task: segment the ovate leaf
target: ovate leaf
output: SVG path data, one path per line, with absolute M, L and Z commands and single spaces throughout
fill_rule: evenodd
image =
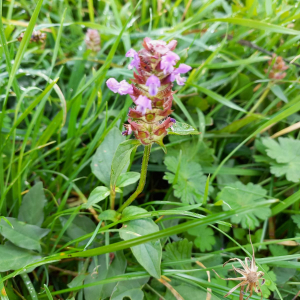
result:
M 103 186 L 99 186 L 101 187 L 96 187 L 91 193 L 88 199 L 87 203 L 86 203 L 82 206 L 88 208 L 97 203 L 103 200 L 108 196 L 110 195 L 110 191 L 107 187 Z
M 0 272 L 5 272 L 11 270 L 16 270 L 22 268 L 27 265 L 33 262 L 41 259 L 41 256 L 39 255 L 35 252 L 26 250 L 27 249 L 20 248 L 12 244 L 8 243 L 4 244 L 6 245 L 0 245 Z
M 122 300 L 127 297 L 132 300 L 143 300 L 144 298 L 144 294 L 142 290 L 143 286 L 146 284 L 149 279 L 150 278 L 143 278 L 139 279 L 126 281 L 122 281 L 117 284 L 112 294 L 111 299 L 112 300 Z
M 173 173 L 167 172 L 163 178 L 167 180 L 171 184 L 173 184 L 174 190 L 174 195 L 179 198 L 180 198 L 183 203 L 192 203 L 190 204 L 198 203 L 202 203 L 205 192 L 205 188 L 207 177 L 203 173 L 200 164 L 193 162 L 187 162 L 183 157 L 181 160 L 179 170 L 178 172 L 177 170 L 179 162 L 177 158 L 167 156 L 164 162 L 168 170 Z M 210 193 L 212 189 L 210 187 L 209 191 Z M 176 173 L 178 176 L 176 181 Z
M 6 218 L 12 224 L 13 228 L 2 219 L 1 218 L 0 225 L 0 233 L 7 239 L 15 245 L 19 247 L 31 250 L 36 250 L 41 252 L 40 239 L 47 235 L 50 229 L 44 229 L 34 225 L 30 225 L 23 222 L 21 222 L 14 218 Z
M 18 219 L 19 220 L 29 224 L 34 225 L 41 226 L 43 222 L 44 218 L 44 207 L 46 203 L 46 199 L 43 188 L 43 182 L 39 182 L 35 184 L 23 198 L 22 203 L 19 210 Z
M 140 141 L 136 140 L 127 140 L 123 142 L 118 146 L 114 156 L 113 159 L 111 166 L 110 186 L 113 188 L 116 186 L 118 178 L 127 168 L 129 164 L 130 160 L 130 156 L 133 150 L 137 148 L 140 144 Z
M 252 183 L 245 185 L 239 181 L 234 183 L 230 184 L 223 188 L 218 195 L 218 200 L 223 200 L 223 208 L 226 212 L 231 209 L 236 209 L 247 206 L 254 206 L 255 208 L 256 203 L 264 200 L 267 193 L 267 191 L 260 186 Z M 235 215 L 231 217 L 231 222 L 237 224 L 241 224 L 243 228 L 247 229 L 250 225 L 251 230 L 260 225 L 258 218 L 264 220 L 270 216 L 271 212 L 270 207 L 260 207 L 246 214 L 241 214 Z
M 163 259 L 165 263 L 172 262 L 181 261 L 186 259 L 190 259 L 192 255 L 192 251 L 193 243 L 188 241 L 187 239 L 184 239 L 177 242 L 169 243 L 168 243 L 165 249 L 167 250 L 163 253 Z M 179 263 L 175 264 L 169 265 L 176 269 L 190 269 L 191 267 L 191 263 Z
M 114 222 L 116 222 L 118 220 L 118 216 L 120 215 L 117 211 L 113 210 L 105 210 L 107 211 L 103 211 L 99 216 L 99 219 L 102 220 L 110 220 Z
M 98 256 L 94 256 L 88 270 L 88 276 L 84 279 L 84 284 L 88 284 L 102 280 L 104 280 L 107 276 L 108 268 L 106 259 L 106 255 L 102 255 Z M 84 288 L 84 295 L 86 300 L 90 300 L 101 299 L 102 291 L 104 286 L 103 284 L 99 284 L 99 285 L 92 286 L 90 287 Z
M 132 184 L 138 181 L 140 177 L 140 173 L 136 172 L 128 172 L 121 174 L 118 179 L 116 186 L 120 188 L 120 187 L 124 187 Z
M 276 161 L 270 163 L 271 165 L 271 173 L 278 177 L 284 175 L 286 176 L 287 180 L 294 182 L 299 182 L 300 178 L 300 141 L 289 138 L 279 138 L 279 143 L 274 140 L 275 139 L 267 138 L 262 141 L 265 147 L 267 147 L 266 152 L 269 157 Z
M 67 235 L 72 239 L 76 239 L 84 235 L 91 233 L 95 231 L 96 227 L 95 223 L 89 218 L 86 216 L 81 215 L 77 215 L 69 226 L 66 231 Z M 59 218 L 62 224 L 62 226 L 64 226 L 68 220 L 68 218 L 63 216 Z M 90 240 L 88 239 L 85 240 L 80 242 L 79 241 L 79 245 L 84 245 Z
M 176 123 L 171 126 L 173 127 L 168 128 L 167 131 L 169 135 L 199 135 L 200 133 L 192 126 L 185 123 L 177 122 Z
M 161 244 L 159 239 L 158 239 L 137 246 L 131 247 L 132 252 L 137 260 L 146 270 L 150 275 L 156 278 L 160 278 L 161 274 L 161 270 L 160 266 L 161 262 L 162 252 Z M 157 225 L 153 220 L 149 219 L 141 219 L 137 220 L 132 220 L 124 223 L 122 228 L 120 230 L 120 237 L 125 241 L 139 237 L 145 235 L 159 231 L 159 227 Z M 127 207 L 124 211 L 126 216 Z M 147 210 L 142 210 L 145 212 Z
M 117 252 L 109 254 L 112 260 L 107 273 L 107 278 L 110 278 L 115 276 L 124 274 L 126 268 L 127 262 L 122 250 Z M 112 282 L 104 285 L 102 293 L 102 298 L 105 299 L 111 296 L 115 287 L 117 283 L 116 282 Z
M 93 174 L 102 182 L 107 186 L 109 186 L 112 160 L 119 144 L 123 142 L 126 138 L 122 136 L 121 132 L 118 128 L 114 127 L 109 132 L 101 144 L 92 158 L 91 167 Z

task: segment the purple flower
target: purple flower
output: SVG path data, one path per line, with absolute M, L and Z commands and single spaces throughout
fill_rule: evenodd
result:
M 176 121 L 174 118 L 173 118 L 170 118 L 170 122 L 174 123 L 175 125 Z
M 146 84 L 147 87 L 148 85 L 149 89 L 149 93 L 151 96 L 155 96 L 158 92 L 158 87 L 162 86 L 161 85 L 161 83 L 159 79 L 159 78 L 154 75 L 152 75 L 147 79 Z
M 108 88 L 115 93 L 117 93 L 119 88 L 119 83 L 116 79 L 112 78 L 111 78 L 107 80 L 106 83 Z
M 165 75 L 170 73 L 173 72 L 174 68 L 173 66 L 177 63 L 175 62 L 181 58 L 175 53 L 171 51 L 170 50 L 167 54 L 162 57 L 160 64 L 161 69 L 163 69 Z
M 130 49 L 126 54 L 126 57 L 132 57 L 133 59 L 129 65 L 128 64 L 128 69 L 133 69 L 134 67 L 137 68 L 139 67 L 140 61 L 138 54 L 134 49 Z
M 178 85 L 184 85 L 184 83 L 186 80 L 186 78 L 180 76 L 180 74 L 184 74 L 191 70 L 192 68 L 189 66 L 185 64 L 180 64 L 178 68 L 173 71 L 170 76 L 171 83 L 172 82 L 176 80 L 176 81 Z
M 108 88 L 115 93 L 119 93 L 120 95 L 133 94 L 133 89 L 132 85 L 127 82 L 125 81 L 127 80 L 123 80 L 119 83 L 116 79 L 112 78 L 109 78 L 106 83 Z
M 133 93 L 133 89 L 132 85 L 127 82 L 126 80 L 122 80 L 119 84 L 118 94 L 119 93 L 121 95 L 131 94 Z
M 174 50 L 176 48 L 177 44 L 177 40 L 173 40 L 169 42 L 167 46 L 170 50 Z
M 136 110 L 142 113 L 142 115 L 145 115 L 146 111 L 146 109 L 150 109 L 150 110 L 152 109 L 151 100 L 146 97 L 147 96 L 142 96 L 140 95 L 135 102 L 136 106 L 137 104 Z

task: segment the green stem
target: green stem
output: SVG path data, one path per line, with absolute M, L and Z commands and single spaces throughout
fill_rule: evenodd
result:
M 110 196 L 110 205 L 112 210 L 114 210 L 115 202 L 116 193 L 115 191 L 115 187 L 113 187 L 112 189 L 111 187 Z
M 252 108 L 249 112 L 249 114 L 254 113 L 255 111 L 264 100 L 268 94 L 271 88 L 271 87 L 269 84 L 266 89 L 263 93 L 259 99 Z
M 143 190 L 145 185 L 147 172 L 148 163 L 150 155 L 151 148 L 152 144 L 145 146 L 144 151 L 142 164 L 140 182 L 139 180 L 139 184 L 136 190 L 129 198 L 118 210 L 120 213 L 128 206 L 132 203 Z

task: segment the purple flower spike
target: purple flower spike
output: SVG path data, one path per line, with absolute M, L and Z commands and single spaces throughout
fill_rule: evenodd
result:
M 111 78 L 107 80 L 106 83 L 108 88 L 115 93 L 117 93 L 119 88 L 119 84 L 117 80 L 113 78 Z
M 178 68 L 173 71 L 170 77 L 170 79 L 172 82 L 176 80 L 177 84 L 180 85 L 184 85 L 186 78 L 180 76 L 180 74 L 182 74 L 186 73 L 192 69 L 191 67 L 185 64 L 180 64 Z
M 165 75 L 169 74 L 169 73 L 173 72 L 174 68 L 173 66 L 177 63 L 175 62 L 181 58 L 175 53 L 171 51 L 170 50 L 167 54 L 162 57 L 160 64 L 161 69 L 163 69 Z
M 174 123 L 175 125 L 176 121 L 174 118 L 173 118 L 170 118 L 170 122 Z
M 158 92 L 158 88 L 161 86 L 161 82 L 160 82 L 159 78 L 154 75 L 152 75 L 147 79 L 146 84 L 147 87 L 148 85 L 149 89 L 149 93 L 151 96 L 155 96 Z
M 115 93 L 119 93 L 120 95 L 133 94 L 133 89 L 132 85 L 127 82 L 125 81 L 127 80 L 123 80 L 119 83 L 116 79 L 112 78 L 109 78 L 106 83 L 109 89 Z
M 151 100 L 146 97 L 147 96 L 142 96 L 140 95 L 135 102 L 136 106 L 137 104 L 136 110 L 140 112 L 141 112 L 144 116 L 146 112 L 146 108 L 147 109 L 151 110 L 152 109 Z
M 128 69 L 138 68 L 140 64 L 140 60 L 138 54 L 134 49 L 130 49 L 126 54 L 126 57 L 132 57 L 133 59 L 129 65 L 128 64 Z
M 127 136 L 128 134 L 128 130 L 126 130 L 122 132 L 123 137 L 124 136 Z

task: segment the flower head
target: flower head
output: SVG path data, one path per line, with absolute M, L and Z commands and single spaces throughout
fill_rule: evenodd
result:
M 142 113 L 142 115 L 145 115 L 146 111 L 146 109 L 152 110 L 152 106 L 150 98 L 149 100 L 146 96 L 139 96 L 135 102 L 136 106 L 137 104 L 136 110 Z
M 184 83 L 186 80 L 186 78 L 181 77 L 180 74 L 184 74 L 191 70 L 192 68 L 189 66 L 185 64 L 180 64 L 178 68 L 173 71 L 170 76 L 171 83 L 172 82 L 176 80 L 176 81 L 178 85 L 184 85 Z
M 100 35 L 98 31 L 94 29 L 88 29 L 85 36 L 85 41 L 87 48 L 93 51 L 93 52 L 97 52 L 100 51 L 101 48 L 100 45 L 101 40 Z
M 121 95 L 132 94 L 133 92 L 133 88 L 131 84 L 130 84 L 125 80 L 123 80 L 119 83 L 116 79 L 112 78 L 111 78 L 106 81 L 106 83 L 108 88 L 115 93 L 119 93 Z
M 133 58 L 131 62 L 128 67 L 128 69 L 138 68 L 140 64 L 140 59 L 137 52 L 133 49 L 131 49 L 126 53 L 126 57 L 131 57 Z
M 132 59 L 128 67 L 130 69 L 136 69 L 131 80 L 133 84 L 130 84 L 124 80 L 120 82 L 113 78 L 107 79 L 107 86 L 115 93 L 123 95 L 128 93 L 135 105 L 129 109 L 128 118 L 128 124 L 124 125 L 125 129 L 122 135 L 128 135 L 132 132 L 139 141 L 144 145 L 149 145 L 153 143 L 157 143 L 165 150 L 163 142 L 164 137 L 168 134 L 168 127 L 174 130 L 172 126 L 176 123 L 175 119 L 168 117 L 172 112 L 172 106 L 174 91 L 172 90 L 173 86 L 172 82 L 176 80 L 179 85 L 183 85 L 186 79 L 181 77 L 181 75 L 191 70 L 191 67 L 185 64 L 180 64 L 178 68 L 174 68 L 180 58 L 177 54 L 173 52 L 177 44 L 177 40 L 172 40 L 168 43 L 162 40 L 152 40 L 146 36 L 143 42 L 143 48 L 138 51 L 131 49 L 125 54 Z
M 148 85 L 149 89 L 149 93 L 151 96 L 155 96 L 158 92 L 158 87 L 162 86 L 161 85 L 161 83 L 159 79 L 159 78 L 154 75 L 152 75 L 147 79 L 146 84 L 147 87 Z
M 177 63 L 175 62 L 181 58 L 175 53 L 171 51 L 170 50 L 167 54 L 162 57 L 160 64 L 160 66 L 163 71 L 165 75 L 170 73 L 173 72 L 174 68 L 173 66 Z

